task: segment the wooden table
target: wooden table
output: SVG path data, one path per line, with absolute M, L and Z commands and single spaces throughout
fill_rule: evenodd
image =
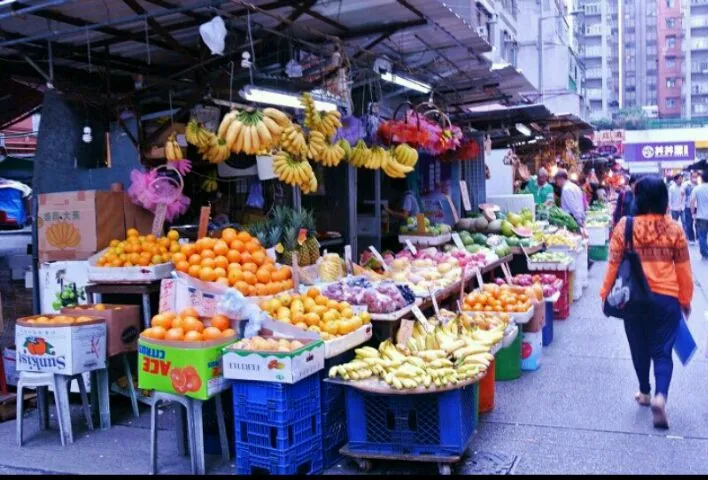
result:
M 140 295 L 142 298 L 142 304 L 144 328 L 149 328 L 152 318 L 152 314 L 150 298 L 153 293 L 160 293 L 161 280 L 157 280 L 149 283 L 124 283 L 102 284 L 97 283 L 86 285 L 85 292 L 91 295 L 91 304 L 103 303 L 102 300 L 104 294 L 119 295 Z

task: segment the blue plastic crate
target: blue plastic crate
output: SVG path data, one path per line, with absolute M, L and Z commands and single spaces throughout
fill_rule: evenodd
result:
M 363 392 L 352 387 L 346 389 L 346 404 L 348 443 L 349 450 L 353 452 L 400 455 L 423 455 L 443 457 L 461 456 L 471 440 L 477 425 L 477 385 L 472 385 L 447 392 L 409 395 L 382 395 Z
M 232 382 L 234 417 L 265 424 L 282 425 L 301 419 L 320 411 L 320 378 L 318 374 L 313 374 L 293 384 L 285 384 L 273 382 L 250 381 L 236 380 Z
M 323 440 L 323 452 L 324 468 L 328 468 L 336 464 L 343 456 L 338 452 L 347 442 L 345 396 L 345 387 L 327 382 L 321 382 L 321 401 Z M 325 367 L 322 371 L 321 379 L 327 378 L 329 370 L 332 366 L 347 363 L 355 357 L 354 349 L 342 353 L 325 361 Z
M 307 441 L 312 441 L 313 438 L 322 434 L 320 412 L 316 410 L 298 420 L 293 421 L 283 425 L 279 425 L 257 422 L 248 418 L 235 417 L 235 439 L 237 443 L 241 443 L 283 450 L 291 448 L 295 445 Z
M 283 475 L 305 475 L 318 474 L 323 471 L 323 464 L 321 447 L 322 443 L 321 437 L 316 437 L 286 450 L 279 450 L 250 444 L 236 443 L 236 473 L 240 475 L 262 474 Z
M 545 321 L 544 326 L 542 330 L 542 342 L 543 346 L 548 346 L 553 342 L 554 334 L 554 318 L 553 303 L 549 302 L 544 302 L 545 310 Z

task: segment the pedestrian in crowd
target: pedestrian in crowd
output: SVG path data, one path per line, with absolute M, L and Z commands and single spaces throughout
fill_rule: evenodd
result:
M 630 176 L 627 184 L 619 194 L 616 202 L 616 206 L 613 215 L 613 229 L 622 217 L 629 215 L 633 215 L 634 203 L 634 188 L 638 178 L 636 174 Z
M 702 175 L 702 183 L 694 188 L 692 191 L 690 203 L 692 212 L 692 216 L 695 220 L 696 235 L 698 239 L 700 253 L 703 260 L 708 260 L 708 174 L 708 170 L 703 170 Z
M 527 183 L 524 190 L 534 196 L 535 205 L 543 204 L 551 206 L 554 201 L 554 193 L 553 186 L 548 181 L 548 171 L 542 166 L 538 171 L 536 176 L 531 177 Z
M 628 312 L 624 324 L 634 367 L 639 383 L 639 391 L 634 395 L 638 405 L 651 406 L 654 426 L 658 428 L 668 428 L 666 405 L 673 367 L 672 352 L 681 315 L 690 316 L 693 284 L 688 247 L 684 232 L 678 224 L 667 217 L 668 195 L 666 186 L 662 179 L 656 176 L 647 176 L 638 181 L 635 188 L 636 215 L 633 222 L 633 246 L 641 261 L 642 269 L 652 293 L 651 305 L 642 311 Z M 618 224 L 611 238 L 609 266 L 601 290 L 603 302 L 613 287 L 625 250 L 625 217 Z M 655 375 L 655 395 L 652 399 L 649 376 L 652 361 Z
M 673 177 L 673 181 L 669 189 L 669 209 L 670 209 L 672 218 L 677 222 L 681 218 L 684 207 L 683 191 L 681 186 L 683 179 L 682 175 L 678 174 Z
M 685 181 L 683 189 L 684 193 L 685 207 L 683 215 L 683 221 L 684 229 L 689 245 L 695 244 L 695 236 L 694 221 L 690 204 L 693 190 L 697 184 L 698 175 L 697 172 L 691 172 L 689 181 Z
M 584 194 L 580 187 L 573 182 L 569 180 L 568 172 L 564 169 L 559 169 L 555 176 L 555 182 L 557 186 L 561 191 L 560 198 L 560 205 L 561 209 L 572 215 L 580 226 L 584 225 L 585 211 L 585 205 Z

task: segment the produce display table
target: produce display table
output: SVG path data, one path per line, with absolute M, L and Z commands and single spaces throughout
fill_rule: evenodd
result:
M 102 299 L 104 295 L 140 295 L 142 298 L 143 320 L 144 328 L 149 328 L 153 313 L 151 309 L 151 295 L 160 293 L 161 280 L 145 283 L 122 283 L 116 284 L 100 283 L 94 283 L 86 285 L 85 292 L 91 296 L 91 303 L 96 304 L 103 303 Z
M 534 254 L 544 250 L 544 245 L 539 244 L 535 246 L 522 249 L 519 247 L 512 247 L 511 250 L 513 257 L 509 263 L 509 267 L 512 275 L 527 273 L 529 272 L 526 256 Z M 523 254 L 525 250 L 526 255 Z

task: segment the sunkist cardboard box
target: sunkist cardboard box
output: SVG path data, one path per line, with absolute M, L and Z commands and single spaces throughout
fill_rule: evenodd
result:
M 106 325 L 104 319 L 98 319 L 87 323 L 66 325 L 58 324 L 40 324 L 28 322 L 38 316 L 18 319 L 15 331 L 15 337 L 17 360 L 16 366 L 17 371 L 48 372 L 70 375 L 106 368 Z
M 112 239 L 124 239 L 128 228 L 136 228 L 142 233 L 149 233 L 152 228 L 153 214 L 133 204 L 125 192 L 86 190 L 82 191 L 39 194 L 38 218 L 39 258 L 41 262 L 68 260 L 85 260 L 100 250 L 106 248 Z

